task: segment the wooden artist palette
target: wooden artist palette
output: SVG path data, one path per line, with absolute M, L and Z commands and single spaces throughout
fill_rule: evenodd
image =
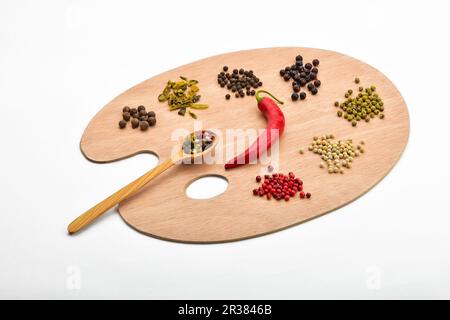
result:
M 194 119 L 187 115 L 183 117 L 168 111 L 167 103 L 159 103 L 157 98 L 168 80 L 176 80 L 181 75 L 199 81 L 201 102 L 209 105 L 209 109 L 195 111 L 204 129 L 256 129 L 265 128 L 266 121 L 258 109 L 255 97 L 225 100 L 224 95 L 230 92 L 217 84 L 217 75 L 225 64 L 232 68 L 252 69 L 264 84 L 263 88 L 286 102 L 282 107 L 286 120 L 285 131 L 279 143 L 279 171 L 285 173 L 292 171 L 304 181 L 305 189 L 313 194 L 310 200 L 270 201 L 253 196 L 251 190 L 256 187 L 255 176 L 263 172 L 267 165 L 248 165 L 225 171 L 222 164 L 204 165 L 180 165 L 163 174 L 133 197 L 120 204 L 119 211 L 125 222 L 140 232 L 163 239 L 183 242 L 208 243 L 238 240 L 266 234 L 292 226 L 324 214 L 349 203 L 367 192 L 387 174 L 399 159 L 407 143 L 409 132 L 409 116 L 405 102 L 393 83 L 380 72 L 369 65 L 341 53 L 309 48 L 268 48 L 229 53 L 208 58 L 177 68 L 151 78 L 129 89 L 108 103 L 90 122 L 83 135 L 80 149 L 89 160 L 102 163 L 111 162 L 145 152 L 155 153 L 161 159 L 169 158 L 176 141 L 171 139 L 174 131 L 184 129 L 188 132 L 194 131 Z M 334 134 L 338 140 L 352 138 L 354 142 L 365 141 L 365 153 L 356 159 L 351 169 L 342 174 L 328 174 L 326 169 L 319 169 L 320 157 L 306 150 L 313 137 L 325 134 Z M 375 85 L 385 105 L 385 119 L 374 119 L 368 123 L 361 122 L 355 127 L 345 120 L 337 117 L 334 101 L 343 101 L 343 95 L 350 87 L 356 92 L 358 87 L 353 81 L 355 77 L 360 77 L 362 86 Z M 292 87 L 279 76 L 279 70 L 293 63 L 297 54 L 303 55 L 305 62 L 316 58 L 320 60 L 319 77 L 322 82 L 318 95 L 309 95 L 305 101 L 291 102 Z M 227 190 L 219 196 L 205 200 L 190 199 L 186 195 L 186 187 L 193 181 L 206 175 L 217 175 L 226 178 L 229 183 Z M 124 106 L 136 107 L 141 104 L 157 113 L 157 125 L 145 132 L 129 127 L 120 131 L 117 124 Z M 303 155 L 298 154 L 301 147 L 305 151 Z

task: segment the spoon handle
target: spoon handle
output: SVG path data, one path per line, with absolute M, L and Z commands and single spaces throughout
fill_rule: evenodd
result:
M 175 164 L 175 163 L 172 159 L 168 159 L 155 168 L 145 174 L 116 192 L 87 211 L 74 220 L 73 222 L 69 224 L 68 229 L 69 234 L 73 234 L 80 230 L 89 224 L 94 220 L 107 211 L 122 201 L 138 192 L 142 188 L 152 180 Z

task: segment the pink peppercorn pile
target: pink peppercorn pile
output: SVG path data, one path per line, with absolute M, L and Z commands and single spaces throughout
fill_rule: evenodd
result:
M 288 175 L 281 173 L 275 173 L 270 175 L 266 174 L 263 181 L 262 176 L 256 176 L 255 180 L 257 183 L 261 183 L 261 187 L 253 189 L 253 196 L 265 197 L 268 201 L 272 198 L 279 200 L 283 200 L 288 201 L 298 193 L 301 200 L 305 198 L 310 199 L 312 194 L 303 192 L 303 181 L 295 177 L 294 173 L 290 172 L 289 171 Z

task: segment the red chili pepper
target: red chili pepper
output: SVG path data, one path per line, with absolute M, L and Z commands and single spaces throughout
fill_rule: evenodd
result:
M 261 134 L 253 144 L 242 153 L 229 161 L 225 165 L 225 169 L 229 169 L 234 168 L 240 165 L 247 164 L 254 160 L 259 158 L 266 150 L 270 150 L 271 146 L 276 140 L 276 138 L 281 137 L 285 126 L 285 119 L 283 113 L 274 100 L 283 105 L 283 102 L 274 97 L 271 93 L 260 89 L 256 94 L 256 98 L 258 103 L 258 107 L 265 117 L 267 121 L 267 126 L 265 132 Z M 261 93 L 265 93 L 274 99 L 260 96 Z M 272 130 L 278 130 L 278 135 L 272 136 Z

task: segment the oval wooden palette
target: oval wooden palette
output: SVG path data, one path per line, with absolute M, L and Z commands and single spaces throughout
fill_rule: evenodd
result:
M 151 152 L 157 154 L 161 160 L 168 158 L 176 142 L 171 140 L 172 132 L 181 128 L 192 132 L 194 120 L 187 115 L 183 117 L 168 111 L 167 103 L 159 103 L 157 98 L 168 80 L 176 80 L 180 75 L 199 80 L 201 102 L 210 105 L 209 109 L 196 112 L 204 127 L 224 130 L 229 128 L 258 129 L 265 127 L 265 121 L 258 109 L 254 97 L 227 100 L 223 98 L 228 91 L 217 85 L 217 74 L 225 64 L 232 68 L 252 69 L 263 82 L 263 87 L 286 102 L 282 109 L 286 118 L 286 128 L 279 145 L 280 172 L 294 172 L 304 181 L 305 189 L 314 195 L 308 200 L 292 199 L 288 202 L 267 201 L 251 194 L 251 190 L 256 187 L 255 178 L 266 166 L 259 164 L 243 166 L 226 172 L 222 164 L 177 166 L 161 176 L 135 196 L 120 204 L 119 211 L 126 223 L 143 233 L 167 240 L 196 243 L 208 243 L 238 240 L 266 234 L 292 226 L 319 216 L 345 205 L 367 192 L 387 174 L 399 159 L 407 143 L 409 132 L 409 117 L 406 105 L 399 92 L 391 81 L 380 72 L 369 65 L 346 55 L 325 50 L 306 48 L 269 48 L 229 53 L 204 59 L 155 76 L 131 88 L 107 104 L 91 121 L 85 131 L 81 141 L 81 150 L 88 159 L 97 162 L 109 162 L 125 158 L 143 152 Z M 313 136 L 333 133 L 339 139 L 353 138 L 354 142 L 365 141 L 365 153 L 356 159 L 351 169 L 342 174 L 329 174 L 319 167 L 320 157 L 306 150 Z M 362 86 L 377 85 L 377 91 L 385 103 L 385 120 L 374 119 L 368 123 L 363 122 L 354 128 L 345 120 L 336 116 L 337 109 L 333 101 L 343 100 L 343 94 L 350 88 L 357 92 L 357 86 L 353 81 L 356 76 L 360 78 Z M 316 58 L 320 59 L 319 74 L 322 85 L 317 96 L 308 95 L 305 101 L 291 102 L 291 85 L 279 76 L 280 69 L 293 63 L 297 54 L 301 54 L 306 62 Z M 229 183 L 227 190 L 217 197 L 206 200 L 196 200 L 188 198 L 185 191 L 187 184 L 204 175 L 217 175 L 225 177 Z M 117 129 L 123 105 L 134 107 L 142 104 L 157 113 L 157 125 L 146 132 L 132 130 L 130 126 L 123 130 Z M 300 148 L 305 150 L 303 155 L 298 154 Z

